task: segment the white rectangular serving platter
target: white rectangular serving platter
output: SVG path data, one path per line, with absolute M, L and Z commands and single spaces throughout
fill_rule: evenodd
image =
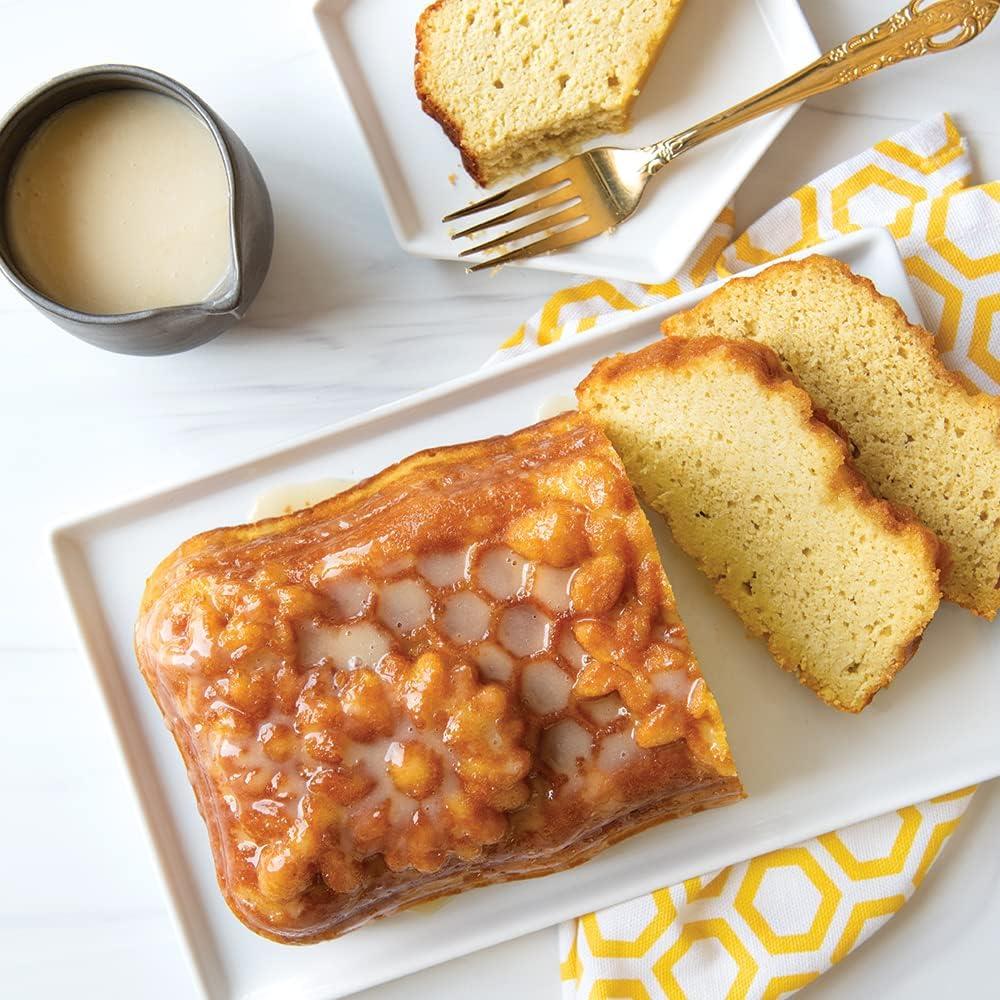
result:
M 319 0 L 315 9 L 318 24 L 369 150 L 395 234 L 404 250 L 419 255 L 453 260 L 467 243 L 453 242 L 442 216 L 485 195 L 463 170 L 459 155 L 438 124 L 423 113 L 414 89 L 415 23 L 430 0 Z M 820 53 L 796 0 L 689 0 L 634 106 L 632 129 L 626 134 L 601 137 L 584 145 L 638 146 L 663 139 L 741 101 L 814 60 Z M 795 112 L 791 106 L 682 155 L 651 183 L 638 214 L 618 230 L 557 254 L 527 260 L 524 267 L 656 283 L 676 273 L 749 172 Z M 534 173 L 559 161 L 555 157 L 532 168 Z M 510 185 L 516 178 L 499 181 L 497 190 Z
M 173 908 L 205 995 L 216 1000 L 327 1000 L 773 849 L 1000 774 L 1000 629 L 952 606 L 942 606 L 913 661 L 862 715 L 853 717 L 830 709 L 773 664 L 761 643 L 750 638 L 654 518 L 664 562 L 699 659 L 722 709 L 749 798 L 736 805 L 662 825 L 619 844 L 580 868 L 551 876 L 466 892 L 439 905 L 375 922 L 336 941 L 296 948 L 274 944 L 247 931 L 227 909 L 217 888 L 207 836 L 180 758 L 133 660 L 132 625 L 146 576 L 168 551 L 195 532 L 243 520 L 259 493 L 282 484 L 369 474 L 419 449 L 504 433 L 533 421 L 543 400 L 570 392 L 597 359 L 619 350 L 633 350 L 657 339 L 660 319 L 693 304 L 711 291 L 705 287 L 600 329 L 404 399 L 267 455 L 58 528 L 52 540 L 83 643 L 103 692 L 147 822 Z M 898 300 L 914 321 L 920 318 L 893 241 L 885 231 L 866 231 L 824 245 L 823 252 L 837 256 Z

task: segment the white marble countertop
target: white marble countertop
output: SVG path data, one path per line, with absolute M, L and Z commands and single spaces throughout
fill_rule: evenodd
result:
M 124 773 L 88 668 L 74 646 L 46 547 L 46 529 L 55 522 L 162 483 L 178 480 L 473 368 L 564 280 L 557 275 L 510 270 L 495 276 L 468 276 L 456 265 L 406 257 L 395 245 L 360 143 L 303 0 L 174 0 L 169 5 L 116 0 L 0 0 L 0 110 L 52 74 L 92 62 L 123 61 L 149 65 L 185 81 L 219 111 L 252 150 L 270 184 L 278 236 L 270 277 L 246 322 L 201 350 L 169 358 L 140 359 L 108 355 L 71 339 L 0 285 L 0 318 L 4 355 L 0 373 L 0 470 L 8 535 L 6 570 L 0 573 L 0 667 L 6 696 L 0 738 L 6 761 L 0 827 L 0 993 L 13 997 L 181 998 L 194 995 Z M 812 998 L 996 997 L 995 952 L 1000 930 L 1000 858 L 996 851 L 1000 790 L 995 783 L 978 795 L 953 843 L 912 902 L 873 941 L 809 989 Z M 972 143 L 980 178 L 1000 178 L 1000 26 L 963 50 L 897 68 L 815 101 L 798 114 L 740 191 L 737 212 L 741 225 L 828 165 L 939 109 L 952 111 Z M 552 1000 L 558 991 L 554 932 L 544 931 L 371 991 L 368 1000 L 418 996 Z M 888 13 L 901 0 L 803 0 L 821 46 L 831 45 Z

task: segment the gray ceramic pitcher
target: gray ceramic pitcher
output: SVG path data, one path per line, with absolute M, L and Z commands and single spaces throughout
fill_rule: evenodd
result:
M 240 319 L 261 288 L 271 259 L 274 229 L 270 199 L 261 173 L 247 149 L 227 125 L 191 91 L 174 80 L 147 68 L 110 64 L 85 68 L 57 77 L 22 100 L 0 125 L 0 269 L 26 299 L 73 335 L 104 350 L 135 355 L 157 355 L 185 351 L 213 339 Z M 179 100 L 204 122 L 216 140 L 225 165 L 229 188 L 232 265 L 228 281 L 218 295 L 201 303 L 115 315 L 87 314 L 68 308 L 40 293 L 19 271 L 12 257 L 6 232 L 3 195 L 19 152 L 42 122 L 68 104 L 102 91 L 142 88 Z

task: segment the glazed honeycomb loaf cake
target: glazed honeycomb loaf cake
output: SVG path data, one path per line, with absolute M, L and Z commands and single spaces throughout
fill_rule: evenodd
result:
M 814 407 L 808 395 L 784 370 L 774 352 L 758 343 L 709 338 L 663 340 L 637 353 L 602 360 L 577 390 L 581 409 L 606 430 L 640 495 L 665 517 L 678 544 L 689 553 L 753 634 L 764 637 L 775 659 L 834 707 L 854 712 L 864 708 L 910 658 L 939 603 L 939 569 L 943 555 L 936 538 L 908 514 L 873 496 L 850 462 L 847 443 Z
M 197 535 L 164 559 L 147 583 L 136 628 L 137 660 L 183 756 L 211 841 L 219 883 L 232 910 L 252 930 L 280 942 L 301 943 L 337 936 L 376 917 L 464 888 L 559 871 L 658 821 L 734 801 L 742 795 L 718 709 L 688 644 L 650 529 L 615 452 L 594 422 L 573 413 L 502 438 L 419 453 L 325 502 L 297 513 Z
M 855 462 L 877 494 L 910 508 L 949 548 L 952 564 L 943 581 L 944 597 L 992 620 L 1000 607 L 1000 398 L 970 392 L 942 364 L 930 333 L 909 323 L 896 301 L 880 294 L 868 279 L 854 275 L 845 264 L 820 255 L 800 261 L 778 264 L 750 278 L 734 279 L 690 310 L 665 320 L 662 331 L 671 336 L 715 335 L 753 340 L 771 347 L 819 405 L 844 426 L 855 447 Z
M 425 10 L 418 21 L 415 72 L 416 91 L 426 113 L 437 121 L 460 152 L 467 172 L 483 186 L 584 140 L 609 132 L 624 132 L 629 126 L 629 110 L 682 5 L 679 0 L 439 0 Z

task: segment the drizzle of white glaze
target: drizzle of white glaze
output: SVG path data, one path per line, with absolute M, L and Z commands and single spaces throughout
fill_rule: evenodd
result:
M 690 654 L 690 645 L 682 630 L 679 634 L 677 627 L 665 626 L 660 626 L 653 630 L 653 638 L 677 650 L 686 654 Z
M 363 621 L 356 624 L 335 626 L 309 623 L 299 625 L 297 631 L 299 665 L 305 669 L 317 666 L 328 660 L 336 668 L 351 669 L 361 666 L 373 667 L 390 651 L 391 645 L 386 635 L 376 625 Z
M 398 633 L 405 634 L 413 631 L 423 625 L 430 619 L 432 612 L 432 601 L 423 586 L 414 579 L 402 579 L 383 586 L 380 591 L 378 609 L 378 617 L 381 622 Z
M 410 822 L 422 803 L 398 789 L 387 769 L 388 764 L 402 763 L 406 744 L 420 743 L 432 751 L 442 765 L 441 784 L 423 803 L 432 810 L 439 809 L 443 798 L 458 788 L 459 783 L 454 770 L 454 763 L 450 751 L 436 735 L 424 730 L 417 731 L 408 719 L 400 719 L 392 736 L 380 738 L 368 743 L 349 742 L 345 749 L 344 760 L 348 765 L 360 763 L 374 781 L 374 787 L 360 802 L 360 810 L 371 809 L 388 800 L 390 822 L 400 825 Z
M 692 710 L 706 688 L 707 687 L 704 679 L 699 677 L 692 682 L 688 693 L 687 703 L 686 703 L 688 710 Z
M 523 702 L 532 711 L 540 715 L 544 715 L 564 709 L 568 703 L 573 681 L 557 664 L 549 660 L 527 663 L 522 670 L 521 683 L 521 694 Z
M 254 788 L 261 797 L 271 791 L 271 797 L 255 800 L 252 808 L 275 816 L 280 812 L 290 815 L 306 791 L 306 781 L 299 772 L 294 761 L 279 763 L 269 758 L 263 745 L 258 739 L 235 742 L 212 733 L 210 740 L 215 747 L 218 758 L 228 760 L 229 780 L 239 782 L 242 788 Z M 282 716 L 264 725 L 270 727 L 279 724 L 290 725 L 290 720 Z
M 503 614 L 498 631 L 499 640 L 507 650 L 516 656 L 529 656 L 542 652 L 547 647 L 551 629 L 551 620 L 535 607 L 529 604 L 524 604 L 507 609 Z
M 417 559 L 417 570 L 434 588 L 444 588 L 456 585 L 467 578 L 467 568 L 471 549 L 459 549 L 450 551 L 425 553 Z
M 580 708 L 595 724 L 601 727 L 607 726 L 622 714 L 626 714 L 625 708 L 618 694 L 613 693 L 602 698 L 580 702 Z
M 571 631 L 566 628 L 558 646 L 558 652 L 575 670 L 579 671 L 589 662 L 590 657 L 575 638 Z
M 362 577 L 351 574 L 345 574 L 319 581 L 318 588 L 331 599 L 337 611 L 343 618 L 348 619 L 362 614 L 374 592 L 371 583 Z
M 500 601 L 508 601 L 524 593 L 531 565 L 520 556 L 504 545 L 489 550 L 481 557 L 476 574 L 479 586 L 487 593 Z
M 689 676 L 686 669 L 676 669 L 678 670 L 660 671 L 651 676 L 653 690 L 658 694 L 667 696 L 674 701 L 686 705 L 688 700 L 693 682 Z
M 415 561 L 413 556 L 409 554 L 405 554 L 395 559 L 383 564 L 379 570 L 379 575 L 386 577 L 398 575 L 413 567 Z
M 307 483 L 285 484 L 267 490 L 257 497 L 250 514 L 250 521 L 286 515 L 314 505 L 356 485 L 359 480 L 342 478 L 325 478 Z
M 540 748 L 542 759 L 554 769 L 565 774 L 575 775 L 581 760 L 586 761 L 590 758 L 592 751 L 592 739 L 589 733 L 576 722 L 570 719 L 564 719 L 544 732 L 541 739 Z
M 188 617 L 186 629 L 178 631 L 172 617 L 168 614 L 161 618 L 150 616 L 149 627 L 159 620 L 159 639 L 163 646 L 163 660 L 170 665 L 187 669 L 210 656 L 212 651 L 212 644 L 204 624 L 204 611 L 197 606 Z
M 577 400 L 573 395 L 566 393 L 552 395 L 543 400 L 537 410 L 537 420 L 544 420 L 566 412 L 577 410 Z
M 568 611 L 570 607 L 570 584 L 576 568 L 561 569 L 546 565 L 539 565 L 535 570 L 531 593 L 533 597 L 540 601 L 553 612 L 559 613 Z
M 317 581 L 342 574 L 345 570 L 356 567 L 359 562 L 367 555 L 371 548 L 371 542 L 366 542 L 360 545 L 352 546 L 330 553 L 322 558 L 314 568 L 311 575 Z
M 514 662 L 508 653 L 495 643 L 485 642 L 478 647 L 475 654 L 475 658 L 484 679 L 501 683 L 508 682 L 512 674 Z
M 613 771 L 627 765 L 640 751 L 631 732 L 627 731 L 609 734 L 601 739 L 600 749 L 597 758 L 598 767 L 605 771 Z
M 411 813 L 416 803 L 396 789 L 386 771 L 386 766 L 394 739 L 380 739 L 371 743 L 361 743 L 351 742 L 345 747 L 344 760 L 348 766 L 360 764 L 374 782 L 374 787 L 362 801 L 371 805 L 388 801 L 390 822 L 397 823 L 405 821 L 407 813 Z
M 486 638 L 490 625 L 490 607 L 480 596 L 468 591 L 461 591 L 449 596 L 445 602 L 444 612 L 441 621 L 441 626 L 450 638 L 457 643 L 463 644 L 480 641 Z

